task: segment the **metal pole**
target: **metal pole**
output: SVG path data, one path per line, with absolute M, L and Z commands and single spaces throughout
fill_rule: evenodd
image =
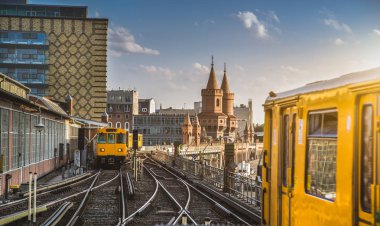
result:
M 34 173 L 34 196 L 33 211 L 33 224 L 36 225 L 36 202 L 37 186 L 37 173 Z
M 31 222 L 32 208 L 32 188 L 33 176 L 32 172 L 29 172 L 29 185 L 28 202 L 28 220 L 29 224 Z

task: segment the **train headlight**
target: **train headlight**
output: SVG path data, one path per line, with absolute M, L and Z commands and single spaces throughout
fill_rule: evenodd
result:
M 118 148 L 118 152 L 122 152 L 122 148 Z
M 100 152 L 104 152 L 106 150 L 104 148 L 100 148 Z

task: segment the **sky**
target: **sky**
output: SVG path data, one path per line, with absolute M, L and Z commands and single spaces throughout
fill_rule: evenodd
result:
M 193 102 L 201 100 L 201 89 L 206 87 L 210 70 L 211 58 L 213 54 L 219 87 L 222 79 L 225 62 L 231 91 L 235 93 L 235 105 L 246 104 L 250 98 L 253 102 L 253 119 L 255 123 L 263 123 L 264 117 L 262 105 L 270 91 L 279 92 L 299 87 L 308 83 L 332 78 L 348 73 L 372 68 L 380 66 L 380 1 L 376 0 L 353 1 L 349 0 L 306 0 L 302 1 L 290 0 L 266 1 L 234 0 L 86 0 L 28 0 L 32 4 L 87 5 L 89 17 L 109 19 L 107 85 L 108 89 L 136 89 L 139 93 L 140 98 L 155 98 L 157 107 L 192 108 Z

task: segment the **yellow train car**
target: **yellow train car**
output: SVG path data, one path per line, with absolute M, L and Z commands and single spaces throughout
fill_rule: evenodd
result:
M 299 88 L 278 94 L 271 92 L 264 104 L 265 115 L 263 169 L 262 225 L 294 225 L 307 226 L 317 225 L 336 226 L 357 225 L 362 226 L 373 225 L 380 226 L 380 147 L 379 137 L 380 125 L 380 68 L 344 75 L 334 79 L 312 83 Z
M 127 154 L 127 131 L 123 129 L 117 128 L 103 128 L 98 130 L 97 143 L 97 162 L 98 166 L 103 165 L 111 165 L 120 164 L 124 162 Z
M 128 147 L 128 151 L 131 151 L 133 147 L 133 135 L 132 133 L 128 133 L 127 144 L 128 144 L 127 149 Z M 138 134 L 138 149 L 140 149 L 143 145 L 143 136 L 142 134 Z

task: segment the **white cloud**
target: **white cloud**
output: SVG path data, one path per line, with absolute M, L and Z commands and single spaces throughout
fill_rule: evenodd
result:
M 278 23 L 280 23 L 280 21 L 278 17 L 274 11 L 269 11 L 268 14 L 269 18 L 277 22 Z
M 267 28 L 265 26 L 263 22 L 259 20 L 257 16 L 253 13 L 249 11 L 245 11 L 247 12 L 238 12 L 237 16 L 243 23 L 244 27 L 250 30 L 254 30 L 256 33 L 257 37 L 265 39 L 265 38 L 269 37 Z
M 95 18 L 99 18 L 100 17 L 100 13 L 97 11 L 95 11 Z
M 113 28 L 109 28 L 108 31 L 108 37 L 110 54 L 116 56 L 121 56 L 122 54 L 129 53 L 145 54 L 152 55 L 158 55 L 161 53 L 157 50 L 156 50 L 144 47 L 139 44 L 137 44 L 134 37 L 126 28 L 122 27 L 115 27 Z
M 202 73 L 209 73 L 210 71 L 210 69 L 208 67 L 197 62 L 192 64 L 193 68 L 201 72 Z
M 156 74 L 165 76 L 166 78 L 170 80 L 175 77 L 175 73 L 169 68 L 156 66 L 152 65 L 140 65 L 140 69 L 141 68 L 147 73 L 152 74 Z
M 281 68 L 283 70 L 286 72 L 300 74 L 304 74 L 308 72 L 305 71 L 300 69 L 293 66 L 287 65 L 282 65 Z
M 344 31 L 351 34 L 352 30 L 349 25 L 340 22 L 335 19 L 331 18 L 326 18 L 328 19 L 324 19 L 323 22 L 326 26 L 333 28 L 336 30 L 340 31 Z
M 346 43 L 341 39 L 339 38 L 336 38 L 334 42 L 335 45 L 342 45 Z
M 380 37 L 380 30 L 378 29 L 373 29 L 373 33 L 376 35 Z

